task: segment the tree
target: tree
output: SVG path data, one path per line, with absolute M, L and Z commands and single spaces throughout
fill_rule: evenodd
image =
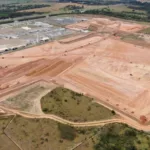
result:
M 117 113 L 113 110 L 111 111 L 114 116 L 115 114 Z

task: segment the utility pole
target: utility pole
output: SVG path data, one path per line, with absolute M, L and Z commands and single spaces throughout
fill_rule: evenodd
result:
M 37 32 L 37 43 L 39 43 L 39 32 Z

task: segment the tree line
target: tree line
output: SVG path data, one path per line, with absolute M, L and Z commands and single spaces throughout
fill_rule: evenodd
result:
M 97 9 L 87 10 L 82 13 L 89 14 L 98 14 L 105 15 L 109 16 L 116 17 L 124 19 L 134 20 L 139 21 L 143 21 L 147 22 L 148 21 L 149 23 L 150 19 L 147 15 L 145 15 L 142 13 L 134 13 L 136 12 L 130 13 L 125 11 L 119 12 L 114 12 L 112 11 L 108 8 L 105 8 L 101 9 Z
M 20 12 L 18 11 L 25 10 L 38 8 L 47 7 L 51 5 L 39 4 L 41 5 L 1 5 L 0 8 L 0 19 L 15 18 L 17 17 L 28 16 L 35 14 L 43 14 L 40 12 L 33 12 L 35 11 L 31 12 Z

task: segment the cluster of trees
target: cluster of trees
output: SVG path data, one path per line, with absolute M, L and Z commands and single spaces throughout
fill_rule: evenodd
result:
M 142 10 L 146 11 L 149 16 L 150 16 L 150 3 L 146 2 L 142 2 L 144 3 L 138 1 L 130 3 L 133 4 L 128 6 L 128 7 L 134 10 Z
M 4 5 L 0 5 L 0 10 L 4 10 L 8 12 L 11 11 L 11 12 L 14 11 L 18 11 L 31 9 L 40 8 L 46 7 L 50 7 L 50 5 L 44 4 L 29 5 L 6 5 L 2 4 Z
M 142 141 L 141 141 L 137 138 L 143 134 L 138 131 L 137 131 L 134 129 L 130 128 L 125 125 L 121 124 L 110 124 L 105 126 L 100 129 L 100 133 L 98 137 L 98 142 L 95 144 L 94 149 L 97 150 L 138 150 L 136 143 L 140 145 L 141 143 L 142 145 Z
M 108 0 L 71 0 L 71 2 L 74 2 L 82 4 L 93 5 L 111 5 L 120 4 L 124 4 L 128 5 L 129 8 L 133 9 L 133 12 L 135 13 L 127 12 L 123 12 L 120 14 L 116 12 L 110 12 L 112 13 L 104 11 L 102 12 L 99 10 L 91 10 L 90 14 L 91 13 L 98 14 L 104 14 L 116 17 L 120 17 L 126 19 L 130 19 L 146 21 L 150 19 L 150 3 L 146 2 L 142 2 L 134 0 L 123 0 L 117 1 L 119 0 L 114 1 Z M 139 13 L 134 11 L 136 10 L 143 10 L 147 12 L 147 17 L 144 17 L 144 13 Z M 70 0 L 60 0 L 60 2 L 67 2 L 69 1 L 70 3 Z M 87 14 L 89 12 L 88 10 Z
M 35 14 L 43 14 L 39 12 L 20 12 L 18 11 L 30 9 L 39 8 L 50 6 L 51 5 L 46 5 L 42 4 L 40 5 L 1 5 L 0 8 L 0 19 L 15 18 L 17 17 L 28 16 Z
M 29 16 L 35 14 L 43 14 L 40 12 L 4 12 L 0 11 L 0 19 L 14 18 L 18 17 Z
M 134 2 L 137 0 L 130 0 L 126 1 L 128 0 L 123 0 L 117 1 L 119 0 L 112 0 L 114 1 L 110 0 L 58 0 L 61 2 L 71 2 L 69 1 L 82 4 L 93 5 L 109 5 L 122 4 L 122 3 L 126 4 L 130 2 Z
M 121 18 L 126 19 L 128 19 L 140 21 L 150 21 L 150 18 L 147 18 L 149 17 L 141 13 L 133 13 L 135 12 L 131 13 L 125 11 L 119 12 L 115 12 L 111 11 L 107 6 L 107 8 L 99 9 L 87 10 L 83 13 L 88 14 L 100 14 L 109 16 Z
M 84 8 L 83 4 L 82 6 L 72 5 L 68 5 L 63 8 L 66 10 L 76 10 L 83 9 Z

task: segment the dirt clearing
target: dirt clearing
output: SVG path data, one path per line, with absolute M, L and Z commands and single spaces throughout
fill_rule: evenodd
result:
M 142 122 L 143 115 L 146 119 L 145 125 L 150 119 L 150 104 L 149 100 L 150 96 L 150 50 L 144 46 L 140 46 L 135 43 L 131 44 L 123 41 L 119 33 L 127 35 L 131 33 L 134 34 L 141 34 L 137 32 L 147 26 L 140 24 L 105 18 L 97 18 L 90 19 L 84 21 L 80 21 L 79 23 L 67 25 L 66 27 L 74 29 L 88 31 L 88 33 L 81 31 L 81 34 L 62 40 L 57 40 L 38 46 L 33 47 L 20 51 L 15 51 L 11 53 L 1 55 L 0 60 L 0 100 L 4 102 L 6 95 L 15 93 L 18 91 L 17 95 L 21 94 L 25 102 L 21 106 L 20 95 L 16 98 L 10 98 L 8 105 L 12 102 L 12 108 L 23 110 L 25 105 L 31 106 L 29 111 L 32 113 L 39 112 L 39 101 L 35 100 L 49 89 L 34 88 L 41 93 L 41 95 L 36 92 L 28 91 L 30 93 L 28 98 L 24 93 L 20 93 L 20 89 L 25 86 L 27 87 L 34 82 L 39 83 L 42 79 L 49 84 L 53 83 L 59 86 L 68 88 L 92 97 L 96 99 L 100 103 L 104 104 L 117 112 L 118 111 L 124 115 L 131 117 L 133 119 L 138 120 L 141 124 Z M 35 101 L 29 105 L 31 95 Z M 94 30 L 90 31 L 88 27 L 92 25 Z M 37 102 L 37 106 L 33 104 Z

